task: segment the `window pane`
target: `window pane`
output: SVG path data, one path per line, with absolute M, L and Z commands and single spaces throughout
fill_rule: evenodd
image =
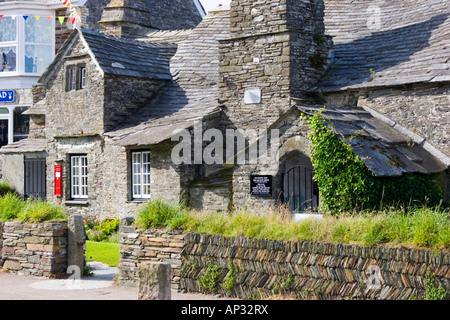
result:
M 4 146 L 8 144 L 8 120 L 0 120 L 0 147 Z
M 52 20 L 48 21 L 47 19 L 43 19 L 41 18 L 37 21 L 35 17 L 30 17 L 26 20 L 25 27 L 25 42 L 29 43 L 40 44 L 51 44 L 52 26 Z
M 11 18 L 12 17 L 4 17 L 0 19 L 0 42 L 3 42 L 16 41 L 16 20 Z
M 16 48 L 15 46 L 12 46 L 8 47 L 0 47 L 0 52 L 1 72 L 9 72 L 16 71 Z
M 52 47 L 44 45 L 25 45 L 25 73 L 35 73 L 42 74 L 50 64 L 52 61 Z
M 27 108 L 29 107 L 18 107 L 14 109 L 14 142 L 27 138 L 29 133 L 29 116 L 21 114 L 24 112 L 29 109 Z

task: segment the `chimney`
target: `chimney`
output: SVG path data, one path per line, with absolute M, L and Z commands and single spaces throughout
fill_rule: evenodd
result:
M 304 98 L 305 92 L 323 76 L 328 66 L 332 43 L 331 38 L 324 35 L 324 4 L 322 0 L 232 0 L 230 6 L 230 38 L 220 41 L 219 90 L 219 102 L 223 105 L 229 121 L 241 129 L 251 129 L 266 128 L 275 121 L 292 106 L 292 98 Z M 238 117 L 244 113 L 250 116 Z
M 111 0 L 109 4 L 104 8 L 102 18 L 100 22 L 100 31 L 104 33 L 120 37 L 135 38 L 145 36 L 146 33 L 156 30 L 179 30 L 193 28 L 197 26 L 202 20 L 202 15 L 194 0 L 143 0 L 139 1 L 133 0 Z
M 124 0 L 112 0 L 104 9 L 100 23 L 100 31 L 106 34 L 113 35 L 119 37 L 132 37 L 144 34 L 152 29 L 150 22 L 150 13 L 139 9 L 138 5 L 143 2 L 140 1 Z

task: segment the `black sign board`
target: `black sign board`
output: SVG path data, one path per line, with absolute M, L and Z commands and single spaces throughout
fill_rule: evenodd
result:
M 251 179 L 250 183 L 251 189 L 251 193 L 253 196 L 264 197 L 268 197 L 272 196 L 272 187 L 273 177 L 268 175 L 251 175 Z

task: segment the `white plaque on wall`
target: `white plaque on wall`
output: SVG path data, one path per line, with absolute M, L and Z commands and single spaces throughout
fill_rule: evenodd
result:
M 261 103 L 261 96 L 262 94 L 261 89 L 257 88 L 253 88 L 255 89 L 246 89 L 244 96 L 244 103 L 247 104 L 257 104 Z

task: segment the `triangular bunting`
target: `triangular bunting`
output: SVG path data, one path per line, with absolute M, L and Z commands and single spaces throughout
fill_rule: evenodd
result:
M 23 17 L 25 21 L 27 20 L 29 16 L 25 16 L 25 14 Z
M 52 16 L 47 16 L 47 20 L 50 21 L 52 18 Z
M 73 17 L 71 19 L 71 23 L 74 24 L 76 19 L 77 18 Z
M 0 15 L 0 19 L 4 17 L 4 15 Z
M 16 19 L 16 15 L 11 15 L 11 17 L 13 20 Z
M 35 15 L 36 20 L 38 21 L 40 17 L 39 15 Z
M 58 17 L 60 24 L 62 25 L 64 22 L 65 17 Z

